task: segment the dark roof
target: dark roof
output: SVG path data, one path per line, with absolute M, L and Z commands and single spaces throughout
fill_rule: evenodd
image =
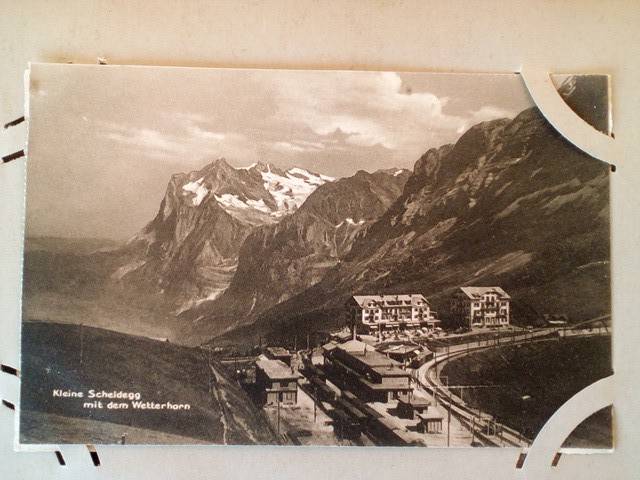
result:
M 495 286 L 467 286 L 463 287 L 459 287 L 461 291 L 470 298 L 473 299 L 477 298 L 487 293 L 495 293 L 505 298 L 511 298 L 501 287 Z
M 397 368 L 399 364 L 395 361 L 376 351 L 368 351 L 366 352 L 347 352 L 351 355 L 359 360 L 366 365 L 371 368 L 380 368 L 384 369 L 391 368 Z
M 422 294 L 413 293 L 415 294 L 402 294 L 372 295 L 356 295 L 352 297 L 359 306 L 366 307 L 371 301 L 381 306 L 409 306 L 414 305 L 420 302 L 426 305 L 430 305 L 427 300 Z
M 384 383 L 377 383 L 369 381 L 368 379 L 362 376 L 358 377 L 358 381 L 369 388 L 373 390 L 380 391 L 395 391 L 400 390 L 407 391 L 411 391 L 414 389 L 409 384 L 404 377 L 409 376 L 406 373 L 406 376 L 394 378 L 387 379 Z
M 266 350 L 270 355 L 275 356 L 290 356 L 291 354 L 288 350 L 282 347 L 268 347 Z
M 408 400 L 405 400 L 401 398 L 399 399 L 399 403 L 401 403 L 409 405 L 413 407 L 427 407 L 432 403 L 427 399 L 422 397 L 418 397 L 414 395 Z
M 401 369 L 394 366 L 387 366 L 383 367 L 373 367 L 372 370 L 379 374 L 382 377 L 408 377 L 411 375 L 405 370 Z

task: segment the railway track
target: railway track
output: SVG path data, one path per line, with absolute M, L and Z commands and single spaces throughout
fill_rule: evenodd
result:
M 610 320 L 610 315 L 605 315 L 568 327 L 563 327 L 514 335 L 510 341 L 507 337 L 495 343 L 486 342 L 483 346 L 480 341 L 473 347 L 468 344 L 450 346 L 447 353 L 441 352 L 436 360 L 432 360 L 415 371 L 414 379 L 428 392 L 443 404 L 446 404 L 456 418 L 471 431 L 475 431 L 475 435 L 484 445 L 526 447 L 532 442 L 515 429 L 496 423 L 494 418 L 490 414 L 471 409 L 462 399 L 450 392 L 457 387 L 443 385 L 438 377 L 438 367 L 453 359 L 476 351 L 507 346 L 559 340 L 562 331 L 582 329 L 587 325 L 601 323 L 605 324 L 606 320 Z M 578 334 L 581 336 L 610 334 L 609 328 L 605 326 L 594 333 L 587 331 Z
M 456 386 L 447 387 L 440 382 L 437 373 L 437 368 L 450 360 L 476 351 L 510 345 L 555 340 L 554 336 L 548 339 L 545 334 L 544 338 L 527 337 L 512 341 L 504 341 L 499 344 L 487 345 L 479 345 L 474 347 L 464 346 L 453 352 L 448 353 L 444 358 L 440 356 L 437 360 L 432 360 L 416 371 L 415 380 L 442 405 L 446 405 L 451 412 L 473 435 L 475 440 L 485 446 L 501 446 L 526 447 L 530 444 L 530 440 L 516 430 L 502 424 L 497 423 L 490 414 L 471 408 L 459 397 L 450 391 Z

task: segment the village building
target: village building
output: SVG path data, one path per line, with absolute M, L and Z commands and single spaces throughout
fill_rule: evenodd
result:
M 432 311 L 428 300 L 421 294 L 393 294 L 388 295 L 354 295 L 347 303 L 352 326 L 359 331 L 370 334 L 378 334 L 382 332 L 391 331 L 413 330 L 423 328 L 434 329 L 440 321 L 436 317 L 436 312 Z
M 458 289 L 451 300 L 450 311 L 453 318 L 461 324 L 468 326 L 469 328 L 504 327 L 508 326 L 510 322 L 510 297 L 501 287 L 493 286 L 484 287 L 476 286 L 465 286 Z
M 293 405 L 297 403 L 297 391 L 299 374 L 280 360 L 274 360 L 263 357 L 256 361 L 256 384 L 261 394 L 264 405 L 276 405 L 279 403 L 285 405 Z
M 341 344 L 333 343 L 325 346 L 325 370 L 330 381 L 342 389 L 353 392 L 357 397 L 366 402 L 388 402 L 393 400 L 408 399 L 412 389 L 410 382 L 410 375 L 407 371 L 400 368 L 401 364 L 376 351 L 373 347 L 356 340 L 351 340 Z
M 564 314 L 543 314 L 543 318 L 548 325 L 553 326 L 562 326 L 568 324 L 569 320 L 568 315 Z
M 390 344 L 384 344 L 378 347 L 377 348 L 379 352 L 398 362 L 404 366 L 411 366 L 420 365 L 433 358 L 433 353 L 425 347 L 414 344 L 400 343 L 394 343 Z
M 418 423 L 416 427 L 419 433 L 442 433 L 443 425 L 443 419 L 441 414 L 435 409 L 428 409 L 423 412 L 417 414 Z
M 351 339 L 353 335 L 351 331 L 346 327 L 342 330 L 338 332 L 331 333 L 330 335 L 330 339 L 335 342 L 339 343 L 347 341 Z
M 399 400 L 396 409 L 398 417 L 413 420 L 417 418 L 417 415 L 422 414 L 427 412 L 430 402 L 425 398 L 420 396 L 412 395 L 406 399 Z
M 286 349 L 282 347 L 268 347 L 265 351 L 265 355 L 270 359 L 275 360 L 279 360 L 283 362 L 288 365 L 291 365 L 291 360 L 292 354 Z

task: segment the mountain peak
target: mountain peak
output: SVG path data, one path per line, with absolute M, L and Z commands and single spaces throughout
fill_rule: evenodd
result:
M 271 163 L 267 162 L 259 161 L 255 163 L 254 163 L 250 169 L 253 170 L 260 172 L 270 172 L 273 170 L 277 170 L 277 167 L 274 167 Z
M 233 168 L 227 161 L 224 157 L 219 157 L 217 158 L 206 165 L 200 170 L 202 171 L 214 169 L 224 168 L 226 169 Z
M 375 175 L 378 174 L 390 175 L 395 177 L 403 175 L 410 175 L 411 173 L 412 172 L 408 169 L 404 168 L 392 168 L 380 169 L 376 170 L 373 174 Z

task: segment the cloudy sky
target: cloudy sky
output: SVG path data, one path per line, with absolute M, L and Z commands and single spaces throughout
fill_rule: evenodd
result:
M 518 75 L 455 74 L 207 69 L 56 65 L 34 65 L 31 76 L 27 230 L 29 235 L 126 239 L 155 216 L 171 173 L 193 171 L 222 155 L 234 166 L 245 166 L 257 161 L 270 162 L 282 168 L 298 166 L 336 177 L 350 176 L 361 168 L 370 172 L 381 168 L 410 167 L 429 148 L 456 141 L 465 130 L 480 121 L 513 116 L 533 104 Z

